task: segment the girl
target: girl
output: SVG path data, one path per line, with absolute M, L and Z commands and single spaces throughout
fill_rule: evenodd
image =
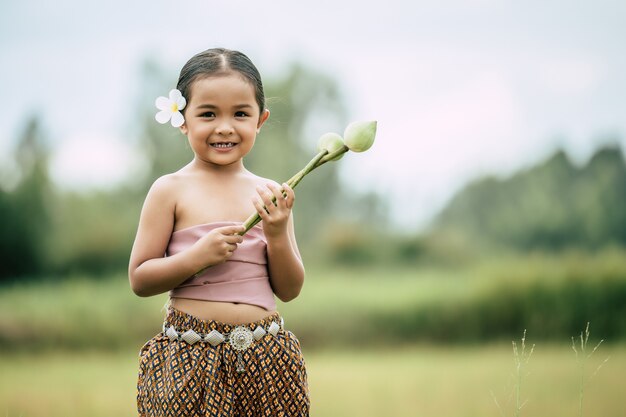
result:
M 182 98 L 174 91 L 172 107 L 165 110 L 187 138 L 193 153 L 192 161 L 177 171 L 157 179 L 146 197 L 130 259 L 129 276 L 132 291 L 143 297 L 169 292 L 169 305 L 162 331 L 141 348 L 137 399 L 139 416 L 309 416 L 309 398 L 306 372 L 299 342 L 292 333 L 283 329 L 282 319 L 276 311 L 274 294 L 285 303 L 298 296 L 304 281 L 304 269 L 295 238 L 292 212 L 295 196 L 291 188 L 254 175 L 245 169 L 242 158 L 252 149 L 257 134 L 269 116 L 259 73 L 249 58 L 240 52 L 223 49 L 210 49 L 191 58 L 181 70 L 177 86 Z M 263 220 L 242 237 L 243 222 L 254 208 Z M 165 122 L 162 111 L 156 119 Z

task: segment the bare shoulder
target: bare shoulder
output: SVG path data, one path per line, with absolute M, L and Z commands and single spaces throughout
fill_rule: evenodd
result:
M 148 193 L 147 199 L 156 199 L 163 203 L 168 202 L 175 203 L 178 192 L 182 184 L 185 174 L 178 172 L 164 175 L 156 179 L 152 185 Z
M 268 184 L 273 184 L 279 187 L 280 187 L 280 184 L 276 181 L 272 179 L 262 177 L 254 174 L 250 174 L 251 178 L 255 185 L 261 186 L 264 187 Z
M 164 175 L 156 179 L 153 184 L 152 187 L 156 189 L 163 190 L 170 190 L 176 187 L 183 179 L 186 174 L 177 171 L 169 174 Z

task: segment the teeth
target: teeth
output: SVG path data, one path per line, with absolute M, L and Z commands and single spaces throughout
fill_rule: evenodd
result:
M 212 146 L 218 148 L 226 148 L 234 146 L 234 143 L 230 142 L 226 142 L 228 143 L 215 143 L 210 146 Z

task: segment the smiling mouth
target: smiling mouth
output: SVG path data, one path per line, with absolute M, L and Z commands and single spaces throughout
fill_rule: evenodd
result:
M 231 148 L 235 146 L 236 144 L 237 143 L 229 142 L 221 142 L 219 143 L 214 143 L 210 144 L 211 147 L 224 149 L 227 148 Z

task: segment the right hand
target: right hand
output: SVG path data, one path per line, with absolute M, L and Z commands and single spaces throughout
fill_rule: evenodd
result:
M 200 258 L 205 268 L 214 265 L 221 264 L 231 257 L 238 244 L 243 241 L 243 236 L 238 234 L 245 230 L 244 225 L 231 225 L 215 228 L 200 239 L 193 246 L 197 251 Z

